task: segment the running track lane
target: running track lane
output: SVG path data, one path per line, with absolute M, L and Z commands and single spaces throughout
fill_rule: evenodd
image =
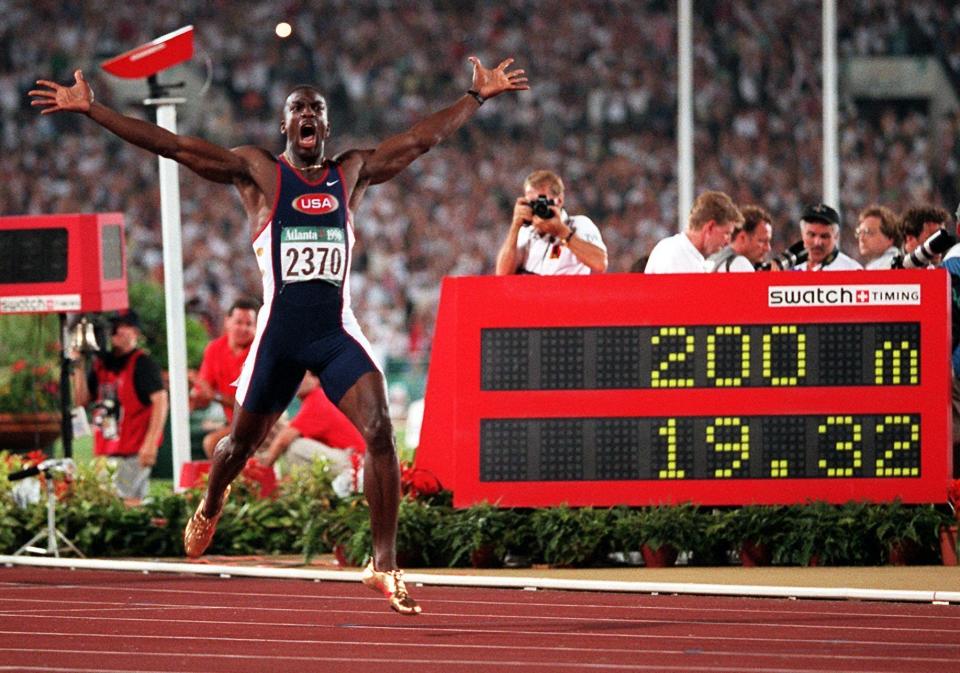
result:
M 94 673 L 108 672 L 261 673 L 287 672 L 388 673 L 565 673 L 571 671 L 611 671 L 798 673 L 817 671 L 871 673 L 960 673 L 960 606 L 908 603 L 884 603 L 434 587 L 417 587 L 414 593 L 426 611 L 418 617 L 402 617 L 390 611 L 384 600 L 358 583 L 216 577 L 15 567 L 0 569 L 0 671 Z

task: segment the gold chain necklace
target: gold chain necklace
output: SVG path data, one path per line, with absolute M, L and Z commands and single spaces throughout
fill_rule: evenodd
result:
M 283 154 L 287 161 L 290 165 L 298 170 L 304 171 L 307 170 L 324 167 L 326 159 L 322 158 L 320 163 L 308 166 L 302 167 L 297 167 L 286 149 Z

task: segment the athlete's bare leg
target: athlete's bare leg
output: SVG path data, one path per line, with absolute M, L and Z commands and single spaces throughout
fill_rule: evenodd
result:
M 401 494 L 399 466 L 387 403 L 384 379 L 380 372 L 367 372 L 351 387 L 340 401 L 339 407 L 361 432 L 367 445 L 364 463 L 364 491 L 370 510 L 370 518 L 373 541 L 373 557 L 361 574 L 363 584 L 384 595 L 392 609 L 404 615 L 418 615 L 422 609 L 407 591 L 401 570 L 396 567 L 396 538 L 399 506 Z
M 216 446 L 223 437 L 227 436 L 230 432 L 230 425 L 225 425 L 208 433 L 203 437 L 202 446 L 204 452 L 208 459 L 212 458 Z
M 340 400 L 339 407 L 358 429 L 364 438 L 367 446 L 364 462 L 364 494 L 369 504 L 375 568 L 380 571 L 396 570 L 396 544 L 397 518 L 401 493 L 399 465 L 385 391 L 385 383 L 381 372 L 369 372 L 360 377 Z
M 229 434 L 218 442 L 213 453 L 203 511 L 204 517 L 211 517 L 218 514 L 224 491 L 243 469 L 248 459 L 260 445 L 282 412 L 274 412 L 263 414 L 250 412 L 238 406 L 235 411 L 234 420 Z

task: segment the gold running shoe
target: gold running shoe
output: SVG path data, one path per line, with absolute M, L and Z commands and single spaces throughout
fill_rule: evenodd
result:
M 383 594 L 387 598 L 391 608 L 401 614 L 406 615 L 416 615 L 421 613 L 421 608 L 407 592 L 403 578 L 403 573 L 400 569 L 382 572 L 375 570 L 372 558 L 363 571 L 361 578 L 363 584 Z
M 202 514 L 205 503 L 205 496 L 200 502 L 195 512 L 186 525 L 183 539 L 186 556 L 190 558 L 199 558 L 208 547 L 214 535 L 217 524 L 223 512 L 224 506 L 231 490 L 230 484 L 228 485 L 222 497 L 218 513 L 209 519 Z

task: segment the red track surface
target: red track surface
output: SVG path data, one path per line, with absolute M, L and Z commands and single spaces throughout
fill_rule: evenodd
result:
M 414 593 L 426 611 L 418 617 L 402 617 L 390 611 L 383 599 L 357 583 L 203 577 L 14 567 L 0 569 L 0 671 L 149 672 L 157 671 L 266 673 L 296 671 L 451 673 L 475 672 L 562 673 L 569 671 L 644 671 L 802 673 L 810 671 L 851 672 L 960 672 L 960 606 L 897 603 L 845 602 L 433 587 L 417 587 Z

